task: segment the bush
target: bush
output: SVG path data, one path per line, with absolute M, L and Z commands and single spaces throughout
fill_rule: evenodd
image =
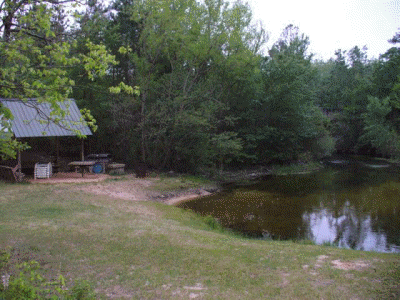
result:
M 322 158 L 331 156 L 332 154 L 335 150 L 335 140 L 329 135 L 327 134 L 315 140 L 312 147 L 312 151 L 316 159 L 320 159 Z
M 68 300 L 76 299 L 79 300 L 86 300 L 97 299 L 91 288 L 87 281 L 77 281 L 71 290 L 68 289 L 65 284 L 65 279 L 61 274 L 56 281 L 48 281 L 40 275 L 41 272 L 39 263 L 35 261 L 25 262 L 17 266 L 19 273 L 17 276 L 11 276 L 6 273 L 4 275 L 4 267 L 7 263 L 9 261 L 10 255 L 7 251 L 0 250 L 0 274 L 2 274 L 0 285 L 0 299 L 21 300 L 63 299 Z
M 214 216 L 208 215 L 204 217 L 203 218 L 204 222 L 210 229 L 219 231 L 223 231 L 223 227 L 221 225 L 218 221 L 218 220 L 213 217 Z

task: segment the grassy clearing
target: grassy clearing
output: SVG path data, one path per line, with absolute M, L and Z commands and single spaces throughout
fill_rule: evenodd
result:
M 0 247 L 11 247 L 12 262 L 35 259 L 45 268 L 48 277 L 62 273 L 69 281 L 80 278 L 89 280 L 101 299 L 199 299 L 364 299 L 379 298 L 384 299 L 400 297 L 400 255 L 365 252 L 288 242 L 252 240 L 211 229 L 202 218 L 188 211 L 158 203 L 120 200 L 106 196 L 89 194 L 75 189 L 73 184 L 63 185 L 14 185 L 0 184 Z M 11 265 L 7 269 L 13 271 Z

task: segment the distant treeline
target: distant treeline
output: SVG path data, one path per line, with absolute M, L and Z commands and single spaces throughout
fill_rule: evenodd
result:
M 308 49 L 310 39 L 297 28 L 289 24 L 267 54 L 261 51 L 268 37 L 264 29 L 253 22 L 250 6 L 239 1 L 232 4 L 227 1 L 163 0 L 134 1 L 130 0 L 116 0 L 107 8 L 102 1 L 91 0 L 84 11 L 75 17 L 76 27 L 67 26 L 67 13 L 61 9 L 54 10 L 51 20 L 51 29 L 54 34 L 54 43 L 68 42 L 72 47 L 68 55 L 88 58 L 81 64 L 72 64 L 64 75 L 73 80 L 72 95 L 81 107 L 88 108 L 97 121 L 98 129 L 91 141 L 93 151 L 112 152 L 117 159 L 132 164 L 140 162 L 155 168 L 195 172 L 200 170 L 277 162 L 310 161 L 331 155 L 334 151 L 400 157 L 400 50 L 395 44 L 400 42 L 399 32 L 389 42 L 394 46 L 376 60 L 367 59 L 367 49 L 356 46 L 348 51 L 336 50 L 334 59 L 327 61 L 316 61 Z M 95 45 L 101 45 L 115 57 L 101 75 L 88 70 L 96 69 L 96 63 L 90 64 L 95 48 L 87 46 L 89 40 Z M 140 95 L 129 90 L 133 86 L 139 87 Z

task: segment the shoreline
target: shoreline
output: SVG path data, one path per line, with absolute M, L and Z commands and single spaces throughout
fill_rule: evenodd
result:
M 194 199 L 203 197 L 210 196 L 220 191 L 220 189 L 219 188 L 212 192 L 208 191 L 203 188 L 199 188 L 199 189 L 180 192 L 174 193 L 176 192 L 170 192 L 173 194 L 167 195 L 163 195 L 159 196 L 151 200 L 161 202 L 168 205 L 172 205 L 174 206 L 180 203 L 193 200 Z
M 178 196 L 170 198 L 164 202 L 162 202 L 168 205 L 175 205 L 179 204 L 183 202 L 185 202 L 198 198 L 202 197 L 201 195 L 195 194 L 190 194 L 186 195 Z

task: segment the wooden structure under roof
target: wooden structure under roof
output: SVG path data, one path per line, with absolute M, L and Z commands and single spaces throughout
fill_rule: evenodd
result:
M 17 99 L 8 99 L 0 98 L 0 104 L 9 109 L 14 117 L 14 119 L 10 120 L 11 126 L 11 130 L 16 139 L 27 138 L 56 137 L 56 142 L 57 162 L 59 159 L 59 144 L 58 137 L 73 136 L 77 136 L 76 130 L 85 136 L 92 135 L 90 128 L 81 121 L 82 116 L 76 104 L 74 99 L 70 99 L 64 102 L 59 104 L 60 108 L 66 112 L 65 118 L 59 120 L 51 114 L 52 110 L 50 103 L 43 103 L 39 102 L 35 99 L 29 99 L 25 101 Z M 21 175 L 21 156 L 18 152 L 17 166 L 12 168 L 14 173 L 18 171 Z M 84 144 L 82 138 L 81 147 L 81 159 L 84 160 Z

